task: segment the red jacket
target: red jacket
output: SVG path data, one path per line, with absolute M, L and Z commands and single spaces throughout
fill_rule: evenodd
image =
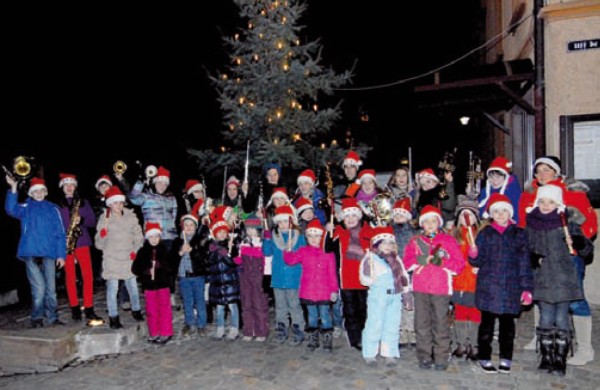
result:
M 339 225 L 334 229 L 333 240 L 339 240 L 340 272 L 340 285 L 341 289 L 355 289 L 364 290 L 368 289 L 360 283 L 359 276 L 360 263 L 363 257 L 357 259 L 350 259 L 346 256 L 349 244 L 350 244 L 350 234 L 348 230 Z M 370 237 L 369 233 L 371 229 L 368 224 L 364 224 L 360 231 L 359 236 L 360 245 L 364 251 L 370 247 Z

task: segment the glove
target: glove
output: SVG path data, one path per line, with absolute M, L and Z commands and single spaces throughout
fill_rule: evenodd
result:
M 336 302 L 338 298 L 338 294 L 336 292 L 332 292 L 331 295 L 330 300 L 335 303 Z
M 527 291 L 523 291 L 520 298 L 521 302 L 522 305 L 527 306 L 532 304 L 533 300 L 533 298 L 531 292 Z
M 101 238 L 105 238 L 107 235 L 107 230 L 106 228 L 102 228 L 100 231 L 100 236 Z
M 131 261 L 134 261 L 136 257 L 136 252 L 131 252 L 129 256 Z

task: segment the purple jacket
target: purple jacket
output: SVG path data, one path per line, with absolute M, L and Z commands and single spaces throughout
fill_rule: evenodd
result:
M 79 211 L 81 218 L 80 226 L 82 233 L 76 244 L 76 248 L 87 246 L 92 246 L 93 242 L 89 233 L 88 229 L 96 227 L 96 219 L 94 211 L 90 204 L 87 200 L 82 199 Z M 65 234 L 68 234 L 68 230 L 70 223 L 70 207 L 64 206 L 60 208 L 60 213 L 65 232 Z M 73 198 L 66 198 L 69 206 L 73 203 Z
M 320 301 L 330 301 L 332 293 L 337 293 L 339 289 L 336 273 L 336 261 L 334 253 L 325 253 L 319 248 L 306 245 L 293 252 L 284 251 L 284 262 L 289 265 L 302 264 L 302 271 L 299 290 L 299 298 L 317 302 Z

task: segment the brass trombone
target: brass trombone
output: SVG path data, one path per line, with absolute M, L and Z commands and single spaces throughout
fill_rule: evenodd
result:
M 3 164 L 2 167 L 6 175 L 10 176 L 13 180 L 19 180 L 26 179 L 31 176 L 32 170 L 32 158 L 23 156 L 17 156 L 12 163 L 12 170 L 7 169 Z

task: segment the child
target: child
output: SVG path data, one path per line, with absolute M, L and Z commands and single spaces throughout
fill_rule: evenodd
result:
M 369 205 L 370 201 L 374 199 L 377 194 L 381 193 L 381 189 L 377 186 L 376 175 L 375 171 L 371 169 L 366 169 L 361 171 L 358 175 L 358 181 L 360 184 L 360 188 L 357 193 L 356 198 L 359 203 L 365 212 L 370 209 L 366 206 Z M 370 216 L 374 218 L 376 216 Z
M 331 308 L 332 302 L 337 301 L 339 287 L 336 272 L 336 262 L 334 254 L 324 252 L 322 248 L 322 242 L 325 231 L 318 220 L 316 219 L 309 223 L 305 232 L 308 245 L 300 248 L 296 252 L 284 251 L 284 261 L 289 265 L 302 264 L 302 272 L 298 294 L 301 302 L 306 307 L 308 314 L 308 324 L 307 331 L 308 341 L 307 348 L 311 351 L 319 347 L 319 319 L 321 323 L 320 331 L 323 348 L 326 352 L 332 352 L 333 328 Z
M 250 341 L 254 338 L 255 341 L 264 342 L 269 332 L 268 303 L 268 297 L 263 288 L 263 279 L 265 259 L 262 250 L 262 241 L 260 233 L 262 230 L 262 220 L 254 214 L 250 214 L 244 221 L 246 236 L 240 247 L 240 255 L 234 259 L 239 266 L 240 287 L 242 308 L 243 332 L 243 341 Z
M 281 206 L 276 209 L 273 219 L 277 226 L 273 233 L 266 231 L 263 246 L 263 255 L 273 257 L 271 286 L 274 290 L 277 339 L 278 343 L 284 343 L 288 337 L 288 315 L 291 319 L 293 336 L 290 343 L 294 346 L 299 346 L 305 337 L 303 331 L 305 324 L 304 316 L 298 293 L 302 269 L 300 265 L 289 266 L 284 262 L 283 251 L 295 251 L 306 244 L 304 237 L 300 234 L 299 229 L 293 225 L 295 217 L 291 206 Z
M 534 292 L 533 299 L 537 302 L 540 312 L 540 318 L 537 331 L 541 347 L 542 358 L 538 368 L 564 377 L 566 370 L 566 359 L 571 343 L 569 308 L 570 303 L 584 298 L 583 292 L 572 257 L 576 255 L 585 256 L 593 249 L 591 242 L 585 238 L 579 225 L 561 220 L 561 214 L 565 213 L 562 188 L 551 184 L 547 184 L 538 188 L 533 208 L 526 217 L 526 228 L 534 269 Z M 583 219 L 573 207 L 571 211 L 581 223 Z
M 410 198 L 405 197 L 396 201 L 392 210 L 392 225 L 397 247 L 397 253 L 404 253 L 405 248 L 411 238 L 418 233 L 412 223 L 412 214 Z M 407 299 L 402 309 L 400 329 L 400 338 L 399 342 L 400 346 L 404 346 L 408 344 L 412 346 L 416 346 L 416 339 L 414 325 L 414 309 L 412 292 L 409 292 L 404 295 Z
M 452 355 L 458 358 L 465 357 L 473 361 L 477 360 L 478 351 L 477 342 L 479 325 L 481 321 L 481 314 L 475 305 L 475 291 L 477 275 L 477 269 L 473 267 L 467 262 L 462 272 L 453 278 L 453 295 L 451 300 L 454 310 L 453 342 L 455 345 Z M 459 195 L 455 222 L 454 235 L 460 246 L 463 257 L 467 260 L 469 247 L 475 245 L 475 240 L 480 224 L 478 204 L 475 200 L 463 195 Z
M 521 188 L 517 178 L 512 172 L 512 163 L 503 157 L 497 157 L 492 162 L 486 172 L 487 176 L 486 185 L 482 190 L 478 198 L 480 215 L 485 218 L 489 217 L 486 213 L 487 207 L 490 197 L 493 193 L 499 193 L 507 196 L 510 200 L 514 210 L 518 210 L 519 202 L 521 195 Z M 518 213 L 514 217 L 515 222 L 519 224 Z
M 429 369 L 433 367 L 437 370 L 443 371 L 447 369 L 450 350 L 450 331 L 448 323 L 448 309 L 452 292 L 452 287 L 449 283 L 451 277 L 461 272 L 465 265 L 465 261 L 454 237 L 441 231 L 443 221 L 440 209 L 427 204 L 422 210 L 419 217 L 419 225 L 422 229 L 420 235 L 413 237 L 405 249 L 404 256 L 404 264 L 408 271 L 413 271 L 413 287 L 415 302 L 415 324 L 417 347 L 417 355 L 420 369 Z
M 373 367 L 377 364 L 376 357 L 378 350 L 389 368 L 396 365 L 396 359 L 400 357 L 398 345 L 399 337 L 398 331 L 401 320 L 401 314 L 402 294 L 408 292 L 409 286 L 408 275 L 396 250 L 395 238 L 392 226 L 384 227 L 380 226 L 373 228 L 371 242 L 371 249 L 362 260 L 360 267 L 360 279 L 362 284 L 369 287 L 367 304 L 368 312 L 365 327 L 363 331 L 362 340 L 363 345 L 362 354 L 366 364 Z
M 212 239 L 208 245 L 208 259 L 207 259 L 209 278 L 209 302 L 216 307 L 216 323 L 217 327 L 213 336 L 214 338 L 219 339 L 223 338 L 225 334 L 225 311 L 226 305 L 230 312 L 231 325 L 228 333 L 226 337 L 230 340 L 235 340 L 239 334 L 239 310 L 238 303 L 240 300 L 240 286 L 238 273 L 233 259 L 237 254 L 237 248 L 233 243 L 233 236 L 229 236 L 230 229 L 227 222 L 222 219 L 217 219 L 211 222 L 210 228 Z
M 172 278 L 172 271 L 169 259 L 169 253 L 165 245 L 161 243 L 161 226 L 157 223 L 147 222 L 145 235 L 146 241 L 142 248 L 138 250 L 137 255 L 131 267 L 132 271 L 139 279 L 144 290 L 148 331 L 148 341 L 157 344 L 165 344 L 173 337 L 172 310 L 170 298 L 170 285 Z
M 412 198 L 414 194 L 414 188 L 410 180 L 409 174 L 409 168 L 406 166 L 401 166 L 394 171 L 393 175 L 391 175 L 386 187 L 386 190 L 390 191 L 391 194 L 395 200 L 399 200 L 403 198 L 408 197 Z
M 533 288 L 532 274 L 525 232 L 514 224 L 512 218 L 514 210 L 510 200 L 507 196 L 495 192 L 490 198 L 487 211 L 492 216 L 492 224 L 481 229 L 476 239 L 476 246 L 469 249 L 469 261 L 472 266 L 478 268 L 475 295 L 475 305 L 481 312 L 481 320 L 478 336 L 478 358 L 481 369 L 486 373 L 509 373 L 511 369 L 515 331 L 515 318 L 520 312 L 522 303 L 526 305 L 531 304 L 531 292 Z M 496 319 L 499 323 L 500 364 L 497 371 L 491 360 L 493 335 Z
M 117 307 L 117 292 L 119 280 L 124 280 L 130 298 L 133 318 L 137 321 L 143 321 L 136 277 L 131 271 L 131 261 L 135 260 L 138 249 L 143 245 L 144 237 L 137 217 L 133 211 L 124 207 L 125 197 L 117 186 L 113 186 L 106 193 L 106 204 L 108 208 L 99 218 L 95 238 L 95 246 L 103 252 L 103 269 L 102 276 L 106 281 L 106 297 L 110 328 L 115 329 L 122 328 Z
M 431 167 L 419 171 L 416 175 L 416 180 L 417 188 L 413 197 L 414 213 L 419 214 L 428 204 L 441 210 L 443 220 L 451 224 L 455 215 L 455 210 L 457 203 L 457 199 L 454 188 L 453 176 L 452 172 L 448 171 L 444 175 L 445 186 L 444 191 L 446 195 L 445 200 L 442 196 L 441 191 L 440 180 Z
M 28 193 L 29 198 L 22 204 L 18 204 L 17 181 L 7 174 L 6 180 L 10 188 L 6 197 L 5 208 L 8 215 L 20 220 L 21 224 L 21 235 L 16 256 L 25 263 L 28 280 L 30 284 L 32 300 L 31 323 L 32 328 L 43 327 L 44 315 L 49 325 L 64 325 L 57 316 L 57 300 L 55 288 L 55 277 L 56 267 L 60 268 L 64 266 L 66 254 L 66 239 L 59 211 L 58 206 L 46 200 L 47 188 L 43 179 L 35 177 L 31 179 L 30 186 Z
M 318 206 L 325 197 L 322 191 L 315 187 L 316 175 L 312 169 L 305 170 L 298 176 L 297 181 L 299 193 L 299 197 L 292 203 L 295 208 L 300 208 L 299 202 L 303 199 L 305 199 L 312 203 L 313 207 L 313 212 L 316 217 L 323 224 L 327 223 L 327 218 L 324 210 Z
M 296 214 L 299 222 L 298 223 L 301 230 L 302 234 L 305 234 L 306 227 L 312 220 L 316 218 L 313 203 L 308 199 L 301 197 L 297 202 L 295 206 L 296 208 Z

